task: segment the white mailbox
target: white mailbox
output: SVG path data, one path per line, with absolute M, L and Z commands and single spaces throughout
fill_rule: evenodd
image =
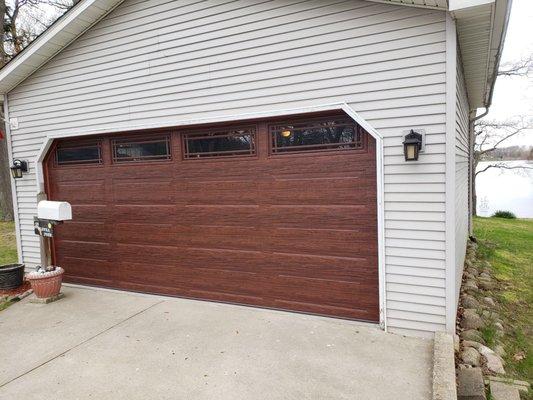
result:
M 58 221 L 72 220 L 72 214 L 71 205 L 67 202 L 53 201 L 49 201 L 43 200 L 38 203 L 37 211 L 37 215 L 39 219 L 44 219 Z

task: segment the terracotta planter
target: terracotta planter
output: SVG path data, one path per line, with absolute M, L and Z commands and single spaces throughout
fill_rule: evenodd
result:
M 34 272 L 29 273 L 27 277 L 35 294 L 39 298 L 46 298 L 56 296 L 59 294 L 61 287 L 64 271 L 61 267 L 57 267 L 54 271 L 42 274 Z

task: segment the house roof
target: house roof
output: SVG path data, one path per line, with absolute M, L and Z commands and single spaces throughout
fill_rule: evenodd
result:
M 368 0 L 377 2 L 450 11 L 456 20 L 459 45 L 462 57 L 467 90 L 472 109 L 490 106 L 497 71 L 503 46 L 512 0 Z M 124 0 L 82 0 L 60 18 L 0 70 L 0 95 L 7 93 L 38 69 L 122 2 Z

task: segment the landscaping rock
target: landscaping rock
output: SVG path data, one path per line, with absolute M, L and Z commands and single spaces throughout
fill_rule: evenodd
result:
M 486 384 L 490 384 L 490 382 L 502 382 L 515 387 L 517 388 L 519 392 L 528 393 L 529 387 L 530 389 L 530 385 L 528 382 L 519 380 L 513 380 L 506 377 L 489 376 L 486 380 Z
M 518 389 L 515 387 L 502 382 L 492 381 L 490 383 L 490 390 L 491 396 L 493 400 L 520 400 L 520 395 Z
M 465 272 L 464 275 L 465 280 L 473 280 L 477 277 L 476 276 L 468 272 Z
M 489 371 L 498 374 L 505 374 L 505 369 L 504 369 L 502 361 L 498 355 L 494 353 L 492 354 L 488 353 L 490 354 L 484 355 L 484 356 L 486 360 L 486 366 Z
M 479 276 L 481 278 L 491 280 L 492 278 L 492 276 L 487 272 L 486 271 L 482 272 Z
M 476 309 L 480 308 L 480 303 L 472 296 L 468 295 L 463 299 L 462 303 L 463 307 L 469 309 Z
M 494 326 L 496 329 L 497 330 L 503 332 L 504 330 L 504 328 L 501 322 L 496 322 L 495 321 Z
M 491 349 L 488 347 L 484 345 L 480 344 L 477 348 L 478 351 L 484 356 L 486 356 L 490 354 L 495 354 L 495 352 Z
M 480 354 L 475 348 L 471 347 L 466 347 L 461 354 L 461 358 L 464 363 L 475 367 L 479 366 L 481 362 L 481 359 Z
M 496 288 L 496 285 L 494 281 L 486 279 L 480 279 L 478 283 L 479 287 L 485 290 L 492 290 Z
M 476 291 L 478 290 L 478 286 L 476 282 L 475 281 L 470 279 L 471 280 L 466 280 L 464 286 L 463 286 L 465 291 Z
M 498 321 L 500 317 L 500 316 L 498 313 L 487 310 L 484 310 L 482 313 L 482 317 L 488 320 L 494 321 Z
M 493 308 L 496 307 L 496 304 L 494 300 L 490 297 L 484 297 L 482 300 L 484 304 L 488 306 Z
M 484 383 L 482 373 L 480 368 L 472 368 L 468 369 L 464 369 L 459 371 L 457 375 L 457 400 L 486 400 Z
M 483 320 L 481 318 L 477 313 L 475 309 L 465 309 L 462 316 L 461 325 L 464 329 L 477 329 L 481 328 L 484 324 Z
M 484 346 L 480 343 L 475 341 L 465 340 L 463 341 L 463 345 L 466 349 L 466 347 L 471 347 L 476 349 L 477 350 L 481 347 L 479 346 Z
M 461 339 L 465 340 L 474 341 L 480 343 L 485 344 L 485 342 L 481 335 L 477 330 L 473 329 L 469 329 L 462 332 L 460 334 Z
M 496 345 L 494 349 L 495 353 L 499 355 L 500 357 L 504 357 L 506 354 L 506 353 L 503 346 L 501 345 Z
M 466 269 L 466 272 L 476 277 L 480 274 L 479 273 L 478 270 L 472 267 Z

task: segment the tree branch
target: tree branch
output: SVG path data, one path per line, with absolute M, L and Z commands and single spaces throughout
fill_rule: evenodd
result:
M 525 58 L 518 61 L 505 63 L 502 65 L 498 71 L 497 76 L 529 76 L 533 71 L 533 55 L 531 55 L 527 58 Z
M 475 172 L 475 176 L 476 176 L 481 173 L 485 172 L 489 169 L 494 168 L 505 169 L 509 170 L 518 169 L 529 169 L 533 170 L 533 167 L 528 166 L 524 165 L 518 166 L 509 166 L 505 164 L 492 164 L 490 165 L 489 165 L 483 169 Z

